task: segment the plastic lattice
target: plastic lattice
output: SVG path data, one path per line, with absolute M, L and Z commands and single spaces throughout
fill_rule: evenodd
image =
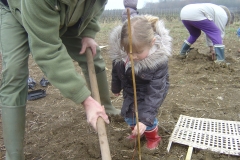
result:
M 216 152 L 227 154 L 240 156 L 240 122 L 234 121 L 228 121 L 212 119 L 198 118 L 191 117 L 182 115 L 181 114 L 171 136 L 169 142 L 167 149 L 169 153 L 172 142 L 178 143 L 190 146 L 201 149 L 207 149 Z

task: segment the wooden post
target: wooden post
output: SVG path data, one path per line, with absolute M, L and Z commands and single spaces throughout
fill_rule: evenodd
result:
M 193 148 L 192 146 L 189 146 L 188 151 L 186 157 L 186 159 L 184 160 L 191 160 L 191 159 Z
M 128 27 L 129 43 L 129 55 L 131 63 L 132 73 L 133 88 L 134 94 L 134 103 L 136 118 L 137 127 L 138 135 L 138 148 L 139 156 L 139 160 L 141 160 L 141 150 L 140 139 L 139 128 L 138 111 L 137 99 L 136 86 L 135 77 L 134 62 L 132 56 L 132 39 L 131 26 L 130 15 L 130 11 L 128 7 L 127 9 L 128 23 Z

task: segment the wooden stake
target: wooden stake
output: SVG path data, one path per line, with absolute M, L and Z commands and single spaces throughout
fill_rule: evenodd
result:
M 189 146 L 188 151 L 186 157 L 186 159 L 184 160 L 191 160 L 191 159 L 193 148 L 192 146 Z
M 132 40 L 131 25 L 130 16 L 130 12 L 129 8 L 127 8 L 128 22 L 128 27 L 129 43 L 129 56 L 131 61 L 132 75 L 133 84 L 134 96 L 134 105 L 135 109 L 136 119 L 138 134 L 138 146 L 139 156 L 139 160 L 141 160 L 141 149 L 140 140 L 139 127 L 138 114 L 137 97 L 136 90 L 135 73 L 134 68 L 134 64 L 132 56 Z

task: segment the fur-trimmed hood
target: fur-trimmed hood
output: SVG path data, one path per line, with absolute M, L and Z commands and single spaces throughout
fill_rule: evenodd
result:
M 168 59 L 171 55 L 171 49 L 172 45 L 171 43 L 172 39 L 169 35 L 169 31 L 165 28 L 163 20 L 159 20 L 156 24 L 156 31 L 155 36 L 156 40 L 154 45 L 153 46 L 150 50 L 150 52 L 149 56 L 142 60 L 137 62 L 134 62 L 135 72 L 137 73 L 141 71 L 141 70 L 150 69 L 155 69 L 162 65 L 163 64 L 168 62 Z M 121 32 L 122 26 L 116 26 L 118 27 L 114 28 L 110 35 L 110 43 L 109 41 L 110 46 L 109 53 L 110 57 L 114 62 L 115 64 L 124 60 L 128 56 L 127 53 L 122 50 L 120 44 Z

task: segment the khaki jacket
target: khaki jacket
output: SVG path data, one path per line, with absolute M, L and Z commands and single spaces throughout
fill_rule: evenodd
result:
M 34 1 L 21 0 L 15 1 L 17 0 L 8 0 L 9 6 L 11 11 L 18 21 L 25 27 L 28 25 L 41 25 L 42 22 L 47 27 L 42 29 L 36 28 L 32 28 L 41 34 L 44 33 L 41 31 L 49 27 L 54 25 L 60 32 L 59 33 L 60 36 L 67 32 L 71 32 L 69 28 L 75 24 L 83 15 L 86 16 L 80 26 L 77 30 L 74 35 L 67 33 L 73 36 L 85 36 L 95 38 L 96 33 L 100 30 L 99 26 L 97 21 L 104 10 L 107 0 L 43 0 L 39 1 L 33 0 Z M 53 35 L 49 29 L 49 35 Z
M 87 87 L 86 87 L 84 78 L 77 74 L 72 60 L 69 56 L 67 50 L 60 37 L 88 37 L 95 38 L 96 33 L 100 30 L 100 28 L 97 22 L 108 0 L 8 0 L 9 8 L 14 17 L 16 18 L 23 27 L 27 34 L 30 51 L 35 61 L 53 85 L 60 90 L 63 95 L 78 104 L 82 102 L 91 94 Z M 81 18 L 82 21 L 78 20 Z

